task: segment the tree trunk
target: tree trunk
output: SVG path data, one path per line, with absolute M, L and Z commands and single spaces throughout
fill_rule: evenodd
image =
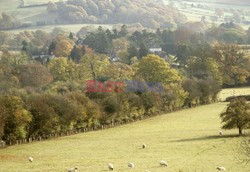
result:
M 242 136 L 242 130 L 243 129 L 239 128 L 239 136 Z

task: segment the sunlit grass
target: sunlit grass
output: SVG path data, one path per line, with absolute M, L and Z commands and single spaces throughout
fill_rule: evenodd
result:
M 244 87 L 246 88 L 235 88 L 223 89 L 218 95 L 218 99 L 222 101 L 223 101 L 228 97 L 234 96 L 245 95 L 250 95 L 250 88 L 248 87 Z

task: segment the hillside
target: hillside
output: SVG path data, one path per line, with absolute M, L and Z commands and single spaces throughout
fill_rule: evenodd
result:
M 95 0 L 78 0 L 58 1 L 54 0 L 50 1 L 42 0 L 35 1 L 31 0 L 16 1 L 12 0 L 12 4 L 7 4 L 3 1 L 0 1 L 0 6 L 4 5 L 8 8 L 0 8 L 0 12 L 4 12 L 20 23 L 17 27 L 25 27 L 58 24 L 110 24 L 125 23 L 123 24 L 141 23 L 144 27 L 153 28 L 171 28 L 185 22 L 186 18 L 183 14 L 179 13 L 177 9 L 167 6 L 163 2 L 154 0 L 155 1 L 143 0 L 110 0 L 101 0 L 103 1 Z M 6 27 L 5 29 L 10 27 Z
M 217 103 L 209 105 L 202 106 L 192 109 L 185 110 L 155 117 L 142 121 L 110 129 L 71 136 L 43 142 L 11 147 L 0 150 L 0 171 L 2 172 L 19 170 L 36 172 L 39 171 L 66 171 L 67 168 L 77 166 L 80 171 L 108 171 L 106 163 L 110 162 L 114 163 L 115 171 L 128 171 L 127 164 L 130 160 L 136 164 L 134 171 L 140 171 L 150 170 L 155 172 L 159 172 L 165 170 L 158 165 L 160 160 L 164 159 L 168 161 L 169 165 L 168 172 L 176 172 L 180 169 L 186 172 L 200 172 L 204 171 L 215 172 L 217 166 L 224 166 L 232 172 L 248 172 L 250 166 L 238 162 L 241 157 L 237 146 L 242 139 L 238 137 L 233 137 L 237 134 L 237 130 L 225 131 L 225 137 L 219 137 L 218 134 L 221 125 L 218 114 L 222 112 L 226 107 L 226 103 Z M 33 155 L 34 161 L 32 164 L 28 162 L 27 157 Z M 145 150 L 141 149 L 142 143 L 146 143 L 147 147 Z M 233 90 L 227 90 L 221 93 L 227 93 Z M 240 93 L 242 89 L 237 89 L 236 92 Z
M 216 0 L 217 3 L 234 4 L 232 5 L 250 5 L 250 2 L 247 0 Z
M 247 0 L 182 0 L 185 1 L 195 2 L 210 3 L 219 3 L 234 5 L 250 5 L 250 2 Z

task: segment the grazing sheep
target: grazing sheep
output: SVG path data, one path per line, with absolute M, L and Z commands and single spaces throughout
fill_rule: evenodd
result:
M 221 130 L 219 133 L 220 136 L 223 136 L 223 132 Z
M 68 169 L 68 172 L 77 172 L 78 168 L 76 167 L 74 168 L 72 168 Z
M 226 168 L 224 167 L 217 167 L 216 169 L 220 171 L 226 171 Z
M 160 162 L 160 166 L 164 166 L 167 167 L 168 165 L 166 161 L 162 160 Z
M 5 147 L 6 144 L 5 141 L 2 140 L 0 143 L 2 147 Z
M 142 147 L 144 150 L 146 148 L 146 144 L 143 144 Z
M 33 157 L 30 157 L 28 158 L 29 162 L 33 162 Z
M 130 162 L 128 164 L 129 169 L 130 168 L 134 168 L 135 167 L 134 163 Z
M 112 163 L 109 163 L 108 166 L 109 170 L 113 171 L 114 169 L 114 167 Z

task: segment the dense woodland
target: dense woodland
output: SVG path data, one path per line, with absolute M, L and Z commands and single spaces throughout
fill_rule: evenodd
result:
M 178 24 L 182 23 L 186 21 L 186 17 L 177 11 L 175 8 L 165 5 L 163 1 L 158 1 L 154 0 L 150 1 L 144 0 L 101 0 L 103 1 L 95 0 L 69 0 L 65 2 L 49 3 L 47 10 L 50 15 L 57 15 L 56 22 L 59 23 L 120 23 L 124 23 L 128 24 L 133 23 L 141 23 L 143 26 L 151 28 L 159 28 L 174 27 Z
M 101 27 L 96 30 L 86 34 L 83 27 L 77 34 L 67 32 L 59 28 L 54 29 L 50 34 L 42 31 L 25 32 L 15 35 L 10 35 L 4 32 L 0 32 L 2 53 L 0 59 L 0 137 L 8 143 L 21 139 L 40 136 L 46 138 L 49 134 L 80 129 L 87 127 L 97 127 L 114 122 L 128 122 L 165 112 L 169 112 L 188 107 L 215 102 L 221 87 L 250 86 L 250 59 L 246 44 L 250 42 L 250 30 L 246 31 L 232 23 L 225 23 L 220 26 L 211 28 L 202 33 L 198 33 L 183 27 L 173 30 L 158 30 L 151 32 L 146 30 L 130 32 L 125 24 L 119 29 L 105 30 Z M 109 81 L 120 82 L 131 80 L 150 83 L 155 82 L 163 83 L 163 92 L 141 92 L 139 88 L 135 92 L 125 93 L 118 92 L 106 93 L 94 93 L 86 92 L 86 80 L 96 80 L 105 83 Z M 162 51 L 152 52 L 151 48 L 162 48 Z M 126 89 L 126 83 L 123 88 Z

